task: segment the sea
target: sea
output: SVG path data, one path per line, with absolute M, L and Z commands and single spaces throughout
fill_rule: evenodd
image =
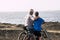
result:
M 24 24 L 25 18 L 25 16 L 29 13 L 27 12 L 0 12 L 0 23 L 5 23 L 18 24 Z M 60 11 L 40 11 L 39 14 L 39 16 L 45 20 L 45 22 L 60 22 Z

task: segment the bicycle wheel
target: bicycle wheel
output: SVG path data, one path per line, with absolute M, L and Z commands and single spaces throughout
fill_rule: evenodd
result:
M 26 36 L 22 39 L 25 40 L 36 40 L 35 36 L 33 35 L 24 35 Z
M 42 40 L 51 40 L 49 34 L 46 30 L 45 30 L 41 32 L 42 36 Z
M 18 40 L 23 40 L 23 37 L 27 34 L 25 32 L 21 32 L 18 37 Z
M 46 40 L 51 40 L 51 39 L 48 32 L 45 30 L 44 33 L 46 36 Z

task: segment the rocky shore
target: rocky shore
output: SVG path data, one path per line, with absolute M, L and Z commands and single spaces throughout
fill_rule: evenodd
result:
M 18 40 L 18 36 L 21 31 L 22 30 L 0 30 L 0 40 Z M 45 29 L 47 30 L 59 30 L 60 32 L 60 23 L 58 22 L 46 22 L 46 23 L 42 25 L 43 29 L 47 28 Z M 20 28 L 23 29 L 21 28 L 25 26 L 22 24 L 17 24 L 19 25 L 15 24 L 5 23 L 0 23 L 0 28 L 13 28 L 11 29 L 16 28 Z M 60 33 L 49 33 L 50 36 L 52 40 L 60 40 Z

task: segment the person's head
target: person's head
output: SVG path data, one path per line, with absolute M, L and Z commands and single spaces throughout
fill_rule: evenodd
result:
M 39 16 L 39 12 L 37 10 L 35 13 L 36 18 L 37 17 Z
M 30 13 L 28 14 L 33 15 L 34 10 L 32 9 L 30 9 Z

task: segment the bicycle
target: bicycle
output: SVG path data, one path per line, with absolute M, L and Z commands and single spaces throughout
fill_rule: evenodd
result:
M 28 30 L 23 30 L 19 35 L 18 40 L 39 40 L 37 38 L 39 37 L 35 36 L 32 32 L 31 34 Z M 46 29 L 45 29 L 41 31 L 41 36 L 42 40 L 51 40 L 49 36 L 48 35 L 48 31 L 47 33 Z
M 19 34 L 19 36 L 18 36 L 18 40 L 29 40 L 30 38 L 31 40 L 35 40 L 35 37 L 33 33 L 30 33 L 30 31 L 28 30 L 27 29 L 24 30 Z M 25 38 L 28 38 L 28 39 Z M 32 39 L 31 39 L 32 38 Z

